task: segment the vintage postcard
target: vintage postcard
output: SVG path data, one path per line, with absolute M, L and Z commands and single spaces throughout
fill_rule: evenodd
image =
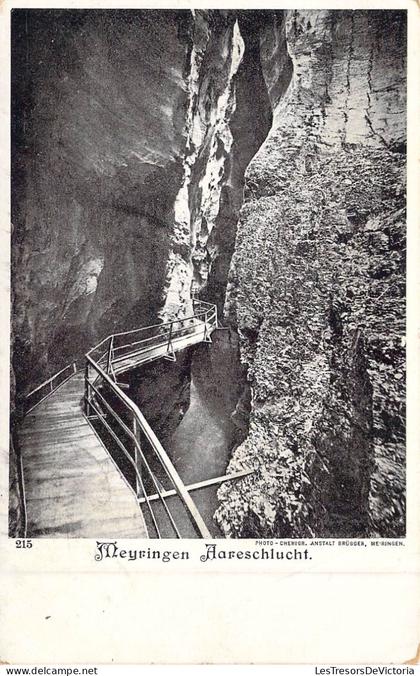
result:
M 418 157 L 418 54 L 419 6 L 414 2 L 313 2 L 287 3 L 3 2 L 0 8 L 3 71 L 2 138 L 5 156 L 2 166 L 2 468 L 2 625 L 0 659 L 9 664 L 304 663 L 402 664 L 414 660 L 420 640 L 419 579 Z

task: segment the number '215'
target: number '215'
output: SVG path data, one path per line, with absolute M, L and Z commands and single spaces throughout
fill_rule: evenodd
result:
M 16 548 L 32 548 L 32 541 L 29 539 L 17 539 L 16 542 Z

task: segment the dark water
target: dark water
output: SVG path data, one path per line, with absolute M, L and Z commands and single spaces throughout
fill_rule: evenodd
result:
M 225 388 L 230 387 L 232 383 L 222 382 L 217 368 L 225 357 L 225 351 L 220 348 L 220 343 L 216 342 L 210 346 L 199 346 L 193 359 L 190 407 L 176 430 L 168 450 L 178 472 L 186 485 L 224 475 L 230 458 L 235 435 L 235 429 L 230 416 L 234 409 L 236 401 L 226 393 Z M 209 487 L 192 491 L 191 495 L 212 535 L 216 537 L 222 537 L 212 517 L 218 506 L 217 491 L 219 484 Z M 193 537 L 194 532 L 190 527 L 189 536 Z

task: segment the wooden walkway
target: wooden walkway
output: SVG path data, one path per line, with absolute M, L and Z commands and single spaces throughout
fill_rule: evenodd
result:
M 141 455 L 143 468 L 155 479 L 141 448 L 138 434 L 143 433 L 171 481 L 172 487 L 182 501 L 198 533 L 203 537 L 211 536 L 193 501 L 166 452 L 136 405 L 125 394 L 116 381 L 116 375 L 149 361 L 163 357 L 174 359 L 176 352 L 202 341 L 211 341 L 210 334 L 218 326 L 216 305 L 193 298 L 193 316 L 111 335 L 104 339 L 86 354 L 86 367 L 84 373 L 76 371 L 76 364 L 70 364 L 30 392 L 26 398 L 26 414 L 16 432 L 22 460 L 22 471 L 27 519 L 26 537 L 111 538 L 148 538 L 149 534 L 138 499 L 83 413 L 85 388 L 87 395 L 86 409 L 88 414 L 95 410 L 105 428 L 108 424 L 99 400 L 107 403 L 100 391 L 101 384 L 110 387 L 125 406 L 131 421 L 128 428 L 108 404 L 108 412 L 126 435 L 129 431 L 135 450 L 134 456 L 112 429 L 108 429 L 139 476 L 138 462 Z M 146 501 L 157 536 L 161 537 L 147 497 Z M 54 385 L 69 372 L 74 374 L 55 390 Z M 178 537 L 179 533 L 165 502 L 165 509 Z M 94 358 L 100 349 L 101 356 Z
M 27 514 L 27 537 L 108 538 L 148 538 L 146 526 L 134 493 L 117 468 L 82 412 L 83 374 L 78 372 L 24 417 L 18 432 L 18 437 L 22 458 Z

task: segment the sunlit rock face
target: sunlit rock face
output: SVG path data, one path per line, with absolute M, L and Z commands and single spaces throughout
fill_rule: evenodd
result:
M 223 308 L 229 268 L 235 244 L 236 228 L 243 200 L 244 174 L 249 163 L 265 140 L 272 124 L 272 109 L 261 63 L 260 49 L 262 40 L 267 28 L 281 19 L 283 12 L 254 11 L 237 12 L 237 24 L 241 38 L 243 55 L 235 76 L 235 105 L 229 122 L 230 140 L 229 146 L 221 146 L 219 153 L 224 159 L 224 170 L 219 179 L 219 204 L 212 228 L 206 242 L 201 247 L 199 238 L 194 261 L 202 262 L 201 269 L 196 265 L 195 272 L 198 283 L 207 282 L 204 291 L 206 297 L 217 304 L 221 314 Z M 201 212 L 196 206 L 196 214 Z
M 217 303 L 220 311 L 223 307 L 228 270 L 234 246 L 239 209 L 242 204 L 244 173 L 249 162 L 265 139 L 271 126 L 272 112 L 259 58 L 260 37 L 267 20 L 265 13 L 255 11 L 241 12 L 225 11 L 217 12 L 195 12 L 191 66 L 188 82 L 189 104 L 186 116 L 186 151 L 183 166 L 183 181 L 175 201 L 174 212 L 174 226 L 171 236 L 171 254 L 167 265 L 165 316 L 170 316 L 180 308 L 187 313 L 191 311 L 191 285 L 205 297 Z
M 202 288 L 205 284 L 209 267 L 206 245 L 218 212 L 221 187 L 223 183 L 224 166 L 232 143 L 229 123 L 235 104 L 235 92 L 233 79 L 242 57 L 243 46 L 233 12 L 195 12 L 191 66 L 188 80 L 189 98 L 185 121 L 186 143 L 182 182 L 174 204 L 174 225 L 171 236 L 171 251 L 166 273 L 166 301 L 164 311 L 169 317 L 178 312 L 180 305 L 186 313 L 191 313 L 191 288 L 193 281 L 197 281 L 196 289 Z
M 247 169 L 245 191 L 226 299 L 226 316 L 239 332 L 241 358 L 247 366 L 251 395 L 250 429 L 247 439 L 235 452 L 229 468 L 255 467 L 255 475 L 232 486 L 220 487 L 217 520 L 227 536 L 402 536 L 405 531 L 404 321 L 405 205 L 405 78 L 406 29 L 404 12 L 288 11 L 285 22 L 267 28 L 261 47 L 261 60 L 275 119 L 267 139 Z M 285 89 L 291 64 L 293 72 L 289 86 Z

